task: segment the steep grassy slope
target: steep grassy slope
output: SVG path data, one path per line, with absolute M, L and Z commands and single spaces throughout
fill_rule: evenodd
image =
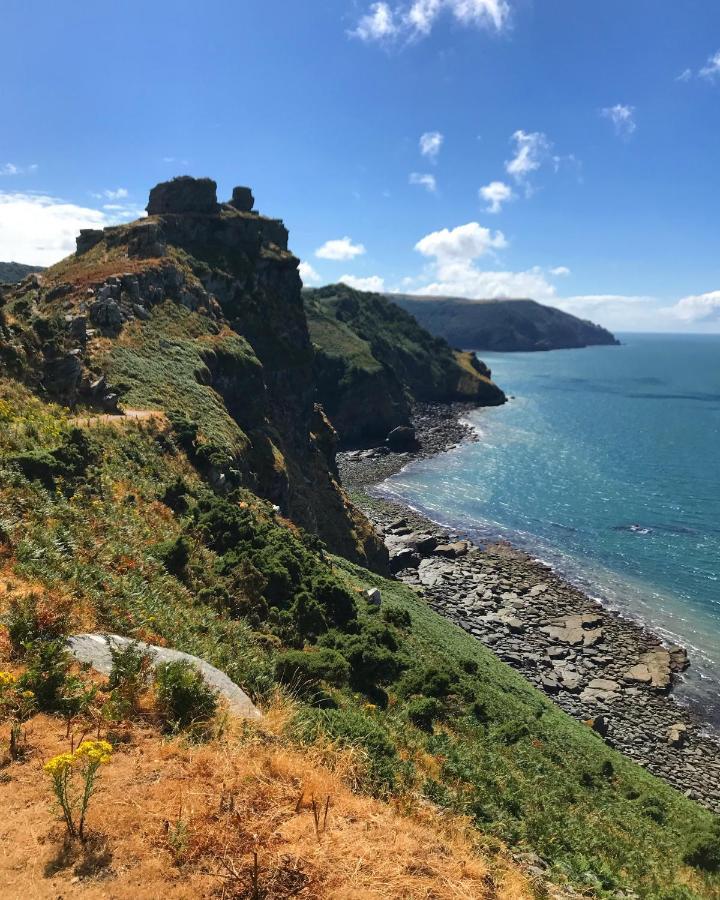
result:
M 410 295 L 392 295 L 394 302 L 410 313 L 431 333 L 445 339 L 454 346 L 475 350 L 496 351 L 526 351 L 577 348 L 595 345 L 605 345 L 618 343 L 613 335 L 604 328 L 571 315 L 553 307 L 543 305 L 531 300 L 471 300 L 460 298 L 434 297 L 418 297 Z
M 329 763 L 343 749 L 356 754 L 350 780 L 357 790 L 409 803 L 424 798 L 470 818 L 483 835 L 541 855 L 551 866 L 552 876 L 606 896 L 630 887 L 641 897 L 679 900 L 717 896 L 718 876 L 683 861 L 688 852 L 713 826 L 709 814 L 610 749 L 584 725 L 574 722 L 477 642 L 432 612 L 411 589 L 322 552 L 317 543 L 244 488 L 218 497 L 163 420 L 78 429 L 66 409 L 41 402 L 16 383 L 4 382 L 0 389 L 0 564 L 11 599 L 18 583 L 35 589 L 45 617 L 65 611 L 73 630 L 110 630 L 197 653 L 226 671 L 266 707 L 278 690 L 292 693 L 296 706 L 285 732 L 287 741 L 321 748 Z M 365 589 L 377 585 L 384 597 L 380 609 L 365 601 Z
M 348 443 L 383 438 L 392 428 L 409 423 L 411 400 L 471 400 L 481 405 L 500 405 L 505 399 L 503 392 L 490 381 L 488 370 L 468 355 L 456 354 L 443 339 L 434 338 L 409 315 L 381 295 L 357 291 L 341 284 L 303 292 L 311 337 L 316 349 L 315 371 L 319 398 L 342 439 Z

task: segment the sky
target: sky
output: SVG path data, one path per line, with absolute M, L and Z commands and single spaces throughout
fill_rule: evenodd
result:
M 716 0 L 482 0 L 234 0 L 126 0 L 122 3 L 3 0 L 0 66 L 0 260 L 48 265 L 73 251 L 76 232 L 141 216 L 152 185 L 180 174 L 213 177 L 223 200 L 237 183 L 252 186 L 260 212 L 284 219 L 307 286 L 342 281 L 364 289 L 471 297 L 531 297 L 618 330 L 720 332 L 720 164 L 720 3 Z

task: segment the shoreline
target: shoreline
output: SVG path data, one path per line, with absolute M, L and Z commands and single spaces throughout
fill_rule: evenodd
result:
M 694 708 L 679 704 L 671 692 L 689 662 L 683 647 L 669 646 L 646 626 L 609 608 L 566 580 L 549 566 L 505 542 L 478 547 L 458 530 L 443 527 L 408 505 L 382 495 L 379 484 L 415 460 L 438 455 L 466 441 L 478 441 L 477 433 L 462 417 L 478 407 L 468 403 L 416 404 L 414 422 L 421 448 L 406 453 L 391 453 L 383 448 L 340 452 L 337 459 L 344 487 L 382 535 L 389 549 L 396 577 L 420 590 L 432 609 L 462 627 L 575 718 L 588 724 L 610 745 L 714 812 L 720 812 L 720 740 L 707 732 L 709 725 Z

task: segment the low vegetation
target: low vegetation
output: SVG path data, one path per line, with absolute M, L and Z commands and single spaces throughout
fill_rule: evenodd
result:
M 569 718 L 472 638 L 439 617 L 411 590 L 329 554 L 317 540 L 281 518 L 270 504 L 239 488 L 215 493 L 189 458 L 175 430 L 164 421 L 130 421 L 122 428 L 99 425 L 81 434 L 64 413 L 13 384 L 3 386 L 0 396 L 13 411 L 12 427 L 0 432 L 0 605 L 5 622 L 0 655 L 11 680 L 2 686 L 2 731 L 17 748 L 2 791 L 11 790 L 21 771 L 35 771 L 42 759 L 70 752 L 74 738 L 108 740 L 114 752 L 96 791 L 134 791 L 130 748 L 141 746 L 158 778 L 173 783 L 175 806 L 153 789 L 144 826 L 169 863 L 192 880 L 210 864 L 237 885 L 252 885 L 254 862 L 250 812 L 243 807 L 238 832 L 228 804 L 259 803 L 260 790 L 243 783 L 247 742 L 266 747 L 254 727 L 219 735 L 216 699 L 192 669 L 172 664 L 149 678 L 148 664 L 136 647 L 115 656 L 111 678 L 100 680 L 71 661 L 62 640 L 71 631 L 113 632 L 197 654 L 228 673 L 266 710 L 284 710 L 275 734 L 286 757 L 336 769 L 331 788 L 300 800 L 297 813 L 288 797 L 301 791 L 297 775 L 273 775 L 261 816 L 267 827 L 279 815 L 289 846 L 297 847 L 298 828 L 322 833 L 326 796 L 363 805 L 364 815 L 391 816 L 386 800 L 413 811 L 428 802 L 436 815 L 473 825 L 463 852 L 473 843 L 539 855 L 548 867 L 550 879 L 605 896 L 630 888 L 643 897 L 676 900 L 717 895 L 718 827 L 711 815 L 609 748 L 591 730 Z M 267 843 L 258 863 L 264 877 L 291 878 Z M 407 828 L 404 846 L 418 848 L 414 822 L 392 814 L 392 829 Z M 132 839 L 114 826 L 103 838 L 114 855 Z M 61 469 L 27 466 L 28 451 L 63 462 Z M 201 791 L 207 785 L 213 804 L 178 799 Z M 91 802 L 87 808 L 90 832 L 104 830 Z M 379 608 L 367 601 L 366 591 L 377 586 L 383 598 Z M 231 772 L 233 788 L 224 793 L 218 772 Z M 271 768 L 272 750 L 254 750 Z M 484 896 L 477 886 L 455 896 Z M 345 823 L 344 842 L 358 837 Z M 366 797 L 352 800 L 348 787 Z M 335 822 L 332 798 L 327 822 Z M 124 829 L 136 820 L 124 813 Z

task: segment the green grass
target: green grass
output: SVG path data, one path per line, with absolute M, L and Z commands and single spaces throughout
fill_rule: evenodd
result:
M 435 803 L 470 816 L 484 835 L 539 854 L 551 863 L 556 878 L 609 897 L 617 889 L 632 889 L 641 897 L 674 900 L 720 896 L 719 879 L 682 862 L 698 835 L 712 832 L 713 816 L 605 745 L 590 729 L 571 719 L 469 635 L 434 613 L 412 590 L 335 557 L 327 557 L 318 544 L 277 521 L 268 505 L 245 491 L 219 502 L 168 433 L 155 424 L 134 423 L 124 428 L 93 427 L 85 465 L 47 485 L 23 475 L 11 459 L 29 448 L 49 455 L 63 447 L 72 433 L 63 410 L 42 404 L 17 386 L 0 386 L 0 415 L 13 415 L 13 428 L 0 431 L 0 534 L 4 565 L 50 596 L 70 600 L 76 629 L 99 628 L 169 645 L 206 658 L 261 701 L 278 688 L 278 679 L 296 695 L 299 711 L 294 727 L 298 741 L 325 740 L 359 749 L 363 789 L 387 797 L 419 793 Z M 369 586 L 379 586 L 384 601 L 378 610 L 361 599 Z

